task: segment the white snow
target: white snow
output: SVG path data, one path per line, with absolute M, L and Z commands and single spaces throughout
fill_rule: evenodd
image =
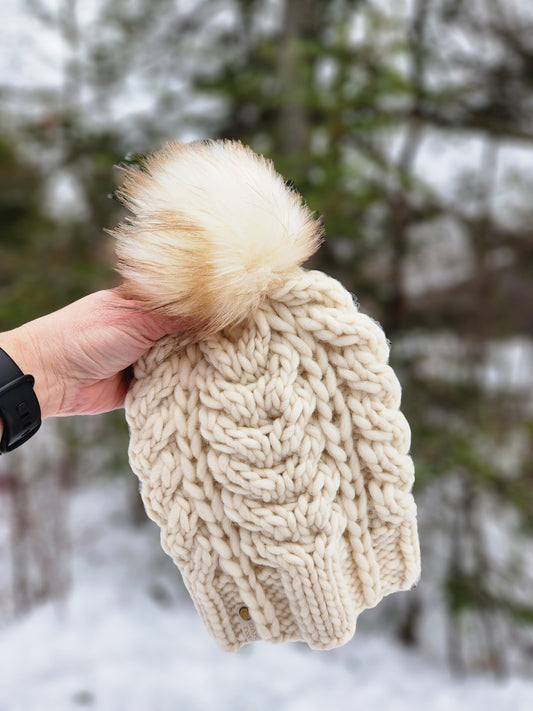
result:
M 108 482 L 102 479 L 74 496 L 71 513 L 73 557 L 71 593 L 63 603 L 47 603 L 16 623 L 6 626 L 0 635 L 0 711 L 72 711 L 83 708 L 104 711 L 193 711 L 205 709 L 310 711 L 328 709 L 383 709 L 387 711 L 416 711 L 430 708 L 434 711 L 529 711 L 533 706 L 533 681 L 513 678 L 501 682 L 482 677 L 457 680 L 434 661 L 399 646 L 384 633 L 358 631 L 353 641 L 338 650 L 317 653 L 300 644 L 271 645 L 256 642 L 231 655 L 220 651 L 202 626 L 171 562 L 160 550 L 157 530 L 152 524 L 132 529 L 126 518 L 127 491 L 123 481 Z

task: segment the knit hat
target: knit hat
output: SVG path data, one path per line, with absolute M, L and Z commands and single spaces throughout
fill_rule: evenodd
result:
M 223 650 L 233 651 L 252 640 L 303 640 L 316 649 L 330 649 L 351 640 L 360 611 L 375 606 L 387 593 L 411 588 L 421 573 L 415 504 L 411 492 L 414 476 L 408 424 L 399 410 L 401 388 L 388 362 L 388 345 L 380 325 L 359 311 L 350 293 L 333 277 L 298 266 L 317 249 L 321 239 L 320 224 L 264 158 L 235 142 L 197 142 L 190 144 L 173 143 L 147 159 L 139 169 L 128 169 L 121 195 L 134 216 L 116 229 L 117 251 L 126 294 L 146 302 L 147 307 L 187 319 L 190 331 L 165 337 L 135 364 L 133 381 L 125 402 L 130 434 L 129 455 L 148 515 L 160 526 L 162 547 L 175 561 L 203 622 Z

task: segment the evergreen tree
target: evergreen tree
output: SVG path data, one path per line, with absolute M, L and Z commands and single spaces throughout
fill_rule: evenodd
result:
M 219 65 L 197 73 L 195 87 L 221 100 L 222 117 L 191 116 L 191 123 L 204 119 L 205 132 L 242 140 L 271 156 L 281 173 L 291 179 L 312 207 L 324 216 L 328 239 L 315 264 L 341 279 L 393 337 L 393 361 L 404 383 L 404 408 L 412 425 L 421 512 L 422 542 L 427 555 L 435 555 L 432 574 L 441 578 L 450 621 L 447 652 L 453 668 L 460 672 L 470 664 L 484 665 L 501 674 L 507 668 L 506 636 L 518 639 L 520 626 L 531 617 L 531 607 L 515 591 L 530 584 L 524 562 L 519 563 L 520 547 L 532 543 L 527 533 L 533 521 L 530 459 L 524 448 L 532 430 L 529 412 L 532 393 L 515 393 L 506 382 L 488 389 L 486 375 L 494 347 L 519 334 L 531 336 L 531 232 L 526 214 L 513 213 L 513 228 L 504 225 L 494 203 L 500 149 L 514 139 L 532 142 L 527 116 L 532 97 L 530 43 L 521 18 L 504 11 L 504 3 L 485 2 L 481 15 L 466 3 L 415 2 L 410 15 L 390 14 L 375 2 L 288 0 L 279 4 L 278 22 L 265 26 L 258 21 L 262 2 L 233 2 L 236 20 L 211 40 L 210 51 Z M 456 175 L 461 188 L 452 205 L 415 166 L 425 138 L 438 130 L 444 141 L 468 133 L 484 142 L 480 163 L 469 175 Z M 502 518 L 518 513 L 519 545 L 502 559 L 491 548 L 487 523 L 499 508 Z M 440 243 L 456 233 L 460 236 L 454 268 L 438 285 Z M 400 628 L 405 640 L 415 640 L 417 619 L 425 610 L 415 592 Z M 499 62 L 474 47 L 498 43 L 501 50 Z M 471 52 L 450 46 L 450 39 L 461 34 Z M 504 618 L 506 633 L 494 633 L 493 626 Z M 435 492 L 444 492 L 437 508 L 432 502 Z M 465 624 L 475 631 L 473 636 L 464 635 Z M 464 651 L 465 640 L 474 646 Z

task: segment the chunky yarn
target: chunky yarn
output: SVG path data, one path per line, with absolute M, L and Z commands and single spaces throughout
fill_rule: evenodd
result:
M 141 493 L 148 515 L 160 526 L 162 547 L 174 559 L 205 626 L 224 650 L 233 651 L 255 638 L 271 641 L 303 640 L 316 649 L 330 649 L 352 638 L 360 611 L 375 605 L 388 593 L 411 588 L 421 574 L 415 504 L 411 492 L 414 476 L 408 424 L 399 410 L 401 389 L 388 360 L 389 348 L 381 327 L 357 308 L 351 296 L 340 283 L 322 273 L 295 267 L 237 322 L 195 338 L 170 335 L 159 342 L 134 366 L 134 379 L 126 400 L 126 414 L 130 429 L 130 462 L 141 483 Z

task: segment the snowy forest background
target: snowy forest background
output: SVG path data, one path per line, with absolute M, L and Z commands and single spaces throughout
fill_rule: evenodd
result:
M 387 709 L 422 708 L 430 696 L 438 709 L 453 701 L 454 708 L 525 709 L 533 705 L 533 121 L 533 4 L 524 0 L 37 0 L 2 0 L 0 47 L 0 330 L 8 329 L 93 291 L 115 285 L 112 239 L 104 233 L 121 219 L 122 208 L 112 197 L 121 177 L 115 166 L 157 148 L 170 138 L 236 137 L 267 156 L 324 219 L 328 239 L 311 265 L 337 277 L 356 295 L 362 310 L 380 321 L 392 343 L 391 359 L 403 385 L 403 409 L 412 427 L 423 571 L 418 588 L 393 596 L 363 615 L 355 639 L 340 651 L 318 654 L 292 644 L 270 651 L 260 644 L 229 657 L 218 652 L 199 624 L 172 564 L 159 549 L 157 531 L 147 522 L 127 460 L 127 432 L 122 411 L 99 417 L 47 421 L 38 437 L 0 463 L 0 711 L 63 708 L 131 709 L 262 708 L 312 709 L 335 703 L 340 709 L 383 703 Z M 419 679 L 418 690 L 405 686 L 405 678 Z

